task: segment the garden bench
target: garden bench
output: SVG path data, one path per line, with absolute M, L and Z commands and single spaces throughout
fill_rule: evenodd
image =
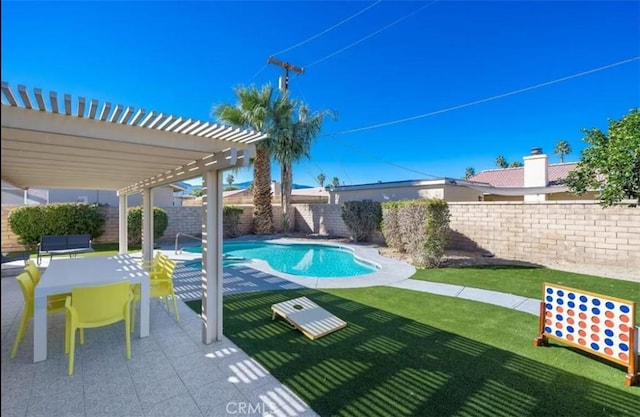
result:
M 40 243 L 38 243 L 37 252 L 37 260 L 38 266 L 41 262 L 41 258 L 43 254 L 48 254 L 51 258 L 55 255 L 60 255 L 67 254 L 71 257 L 81 253 L 93 252 L 91 236 L 88 234 L 77 234 L 75 235 L 48 235 L 42 236 Z
M 1 262 L 2 264 L 15 261 L 21 260 L 26 262 L 29 258 L 29 252 L 23 251 L 25 252 L 21 252 L 12 254 L 6 253 L 2 253 Z

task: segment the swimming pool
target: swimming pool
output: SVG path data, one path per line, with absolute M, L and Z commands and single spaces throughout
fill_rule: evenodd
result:
M 263 242 L 225 242 L 223 246 L 224 262 L 225 266 L 234 261 L 257 259 L 266 261 L 274 270 L 288 274 L 305 277 L 322 278 L 336 278 L 369 274 L 379 270 L 377 265 L 356 258 L 351 250 L 339 246 L 316 244 L 287 244 Z M 202 253 L 200 246 L 184 248 L 185 252 Z M 188 266 L 201 267 L 192 263 Z

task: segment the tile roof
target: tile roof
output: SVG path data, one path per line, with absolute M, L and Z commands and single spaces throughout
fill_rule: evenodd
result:
M 470 181 L 487 183 L 496 187 L 524 187 L 524 167 L 510 168 L 485 170 L 469 178 Z M 558 181 L 564 179 L 578 164 L 574 162 L 569 163 L 549 164 L 547 172 L 549 185 L 556 185 Z

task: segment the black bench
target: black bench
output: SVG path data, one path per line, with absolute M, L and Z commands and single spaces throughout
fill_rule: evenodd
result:
M 37 260 L 38 266 L 41 262 L 41 258 L 43 254 L 48 254 L 51 258 L 55 255 L 62 255 L 67 254 L 71 257 L 81 253 L 93 252 L 91 236 L 88 234 L 79 234 L 77 235 L 47 235 L 43 236 L 37 248 Z
M 1 262 L 2 264 L 15 261 L 21 260 L 25 262 L 29 259 L 30 255 L 29 256 L 29 252 L 24 251 L 24 252 L 15 253 L 11 254 L 7 253 L 2 253 Z

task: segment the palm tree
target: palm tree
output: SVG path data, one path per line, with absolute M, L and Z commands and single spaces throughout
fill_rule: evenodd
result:
M 340 185 L 340 181 L 338 177 L 333 177 L 332 182 L 332 186 L 334 187 L 338 187 Z
M 226 178 L 226 180 L 229 186 L 233 186 L 231 185 L 233 184 L 235 179 L 233 174 L 228 174 Z
M 320 186 L 320 187 L 324 187 L 324 183 L 326 179 L 325 175 L 322 173 L 321 173 L 317 176 L 317 180 Z
M 571 145 L 565 140 L 561 140 L 556 144 L 554 149 L 554 153 L 559 155 L 560 157 L 560 162 L 563 163 L 564 161 L 564 156 L 571 153 L 572 151 Z
M 475 169 L 472 167 L 467 167 L 465 171 L 464 179 L 468 179 L 472 177 L 475 176 Z
M 237 99 L 237 105 L 224 104 L 215 106 L 213 110 L 214 117 L 235 127 L 246 128 L 260 131 L 270 136 L 256 143 L 256 154 L 253 160 L 253 201 L 254 207 L 253 228 L 255 234 L 268 234 L 273 232 L 273 218 L 271 202 L 271 172 L 270 149 L 274 127 L 275 114 L 281 102 L 272 98 L 274 90 L 271 84 L 267 84 L 260 89 L 253 85 L 249 87 L 240 86 L 234 89 Z
M 508 166 L 508 164 L 504 156 L 501 155 L 496 158 L 496 165 L 500 168 L 507 168 Z
M 509 165 L 510 168 L 523 167 L 523 163 L 518 161 L 514 161 L 515 162 L 511 162 Z
M 313 142 L 321 130 L 324 117 L 333 113 L 326 111 L 311 114 L 307 106 L 299 100 L 289 100 L 286 92 L 282 97 L 283 102 L 276 114 L 276 127 L 271 144 L 271 153 L 274 159 L 279 162 L 281 170 L 281 201 L 283 213 L 283 228 L 285 233 L 289 232 L 290 223 L 292 180 L 292 164 L 302 159 L 310 157 L 310 150 Z M 298 119 L 294 120 L 295 109 L 298 109 Z

